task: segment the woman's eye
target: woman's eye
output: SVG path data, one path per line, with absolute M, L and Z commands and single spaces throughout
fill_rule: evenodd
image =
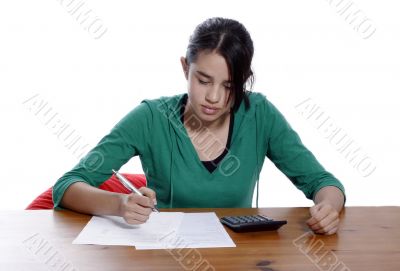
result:
M 199 81 L 198 79 L 199 83 L 205 85 L 209 83 L 210 82 L 206 82 L 199 79 Z
M 210 82 L 203 81 L 199 79 L 198 78 L 198 82 L 201 84 L 206 85 L 210 83 Z M 225 89 L 230 90 L 231 88 L 231 86 L 225 86 L 224 85 Z

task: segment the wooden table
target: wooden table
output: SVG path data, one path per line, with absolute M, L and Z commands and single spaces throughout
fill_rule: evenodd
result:
M 313 235 L 304 224 L 308 217 L 308 208 L 215 209 L 176 209 L 172 211 L 198 212 L 215 211 L 218 216 L 246 214 L 264 214 L 275 219 L 286 219 L 289 223 L 275 232 L 236 233 L 226 229 L 238 247 L 235 248 L 186 249 L 164 250 L 137 250 L 133 247 L 85 245 L 72 245 L 71 243 L 91 217 L 68 211 L 0 211 L 0 270 L 133 270 L 261 270 L 265 271 L 278 270 L 328 270 L 332 271 L 357 270 L 400 270 L 400 207 L 348 207 L 341 215 L 341 226 L 339 232 L 332 236 Z

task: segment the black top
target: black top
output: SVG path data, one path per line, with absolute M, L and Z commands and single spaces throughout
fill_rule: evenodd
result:
M 229 130 L 228 137 L 225 149 L 224 150 L 217 158 L 211 161 L 202 161 L 203 164 L 210 173 L 211 173 L 216 169 L 218 165 L 223 159 L 226 155 L 227 154 L 230 147 L 232 131 L 233 131 L 234 118 L 234 114 L 231 110 L 231 116 L 229 126 Z M 184 122 L 184 112 L 188 97 L 188 96 L 189 95 L 185 94 L 182 99 L 182 105 L 180 111 L 181 121 L 183 125 Z

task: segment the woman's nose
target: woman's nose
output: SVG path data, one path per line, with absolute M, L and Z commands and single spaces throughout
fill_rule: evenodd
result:
M 211 87 L 209 91 L 207 93 L 205 99 L 210 103 L 218 103 L 220 99 L 220 91 L 217 86 L 213 86 L 215 87 Z

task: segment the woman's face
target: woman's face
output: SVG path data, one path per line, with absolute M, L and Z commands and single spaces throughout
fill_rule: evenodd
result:
M 188 101 L 187 106 L 189 106 L 188 110 L 195 114 L 200 120 L 206 123 L 212 123 L 218 120 L 222 117 L 226 117 L 230 110 L 233 103 L 233 96 L 228 103 L 231 85 L 229 81 L 229 74 L 228 67 L 224 58 L 219 54 L 212 52 L 199 52 L 196 62 L 190 64 L 190 66 L 187 65 L 184 57 L 181 58 L 181 62 L 185 73 L 185 76 L 188 81 Z

